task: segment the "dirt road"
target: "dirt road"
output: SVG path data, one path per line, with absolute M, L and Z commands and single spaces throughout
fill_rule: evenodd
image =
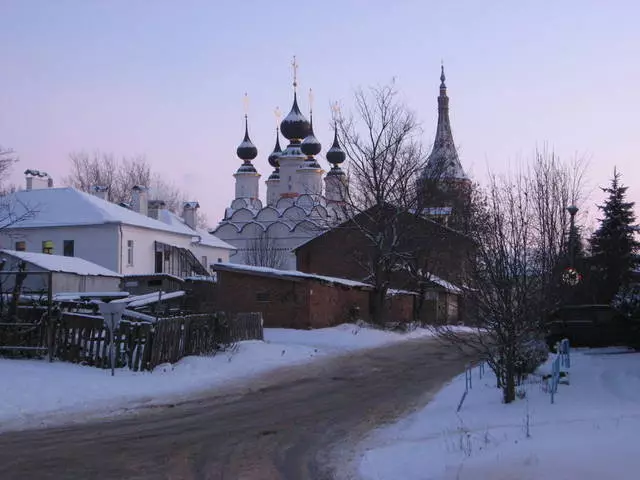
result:
M 351 478 L 350 472 L 338 469 L 362 437 L 372 428 L 390 421 L 423 403 L 449 379 L 463 370 L 466 359 L 453 349 L 448 349 L 431 339 L 410 341 L 280 370 L 253 381 L 250 388 L 228 388 L 182 404 L 147 410 L 130 417 L 69 427 L 0 434 L 0 479 L 125 479 L 290 480 Z

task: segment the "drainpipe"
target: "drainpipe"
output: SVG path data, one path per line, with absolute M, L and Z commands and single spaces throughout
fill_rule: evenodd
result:
M 122 259 L 123 243 L 122 245 L 123 240 L 122 225 L 120 222 L 119 227 L 119 244 L 118 259 L 119 257 L 118 263 L 119 267 L 119 272 L 122 276 L 123 275 L 122 264 Z

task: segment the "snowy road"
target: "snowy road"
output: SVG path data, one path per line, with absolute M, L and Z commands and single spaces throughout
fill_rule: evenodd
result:
M 0 476 L 4 479 L 216 479 L 243 480 L 352 478 L 350 472 L 334 471 L 330 465 L 344 465 L 361 438 L 373 427 L 392 421 L 408 410 L 421 406 L 448 380 L 462 371 L 466 359 L 452 349 L 447 349 L 434 340 L 427 337 L 278 370 L 253 381 L 251 388 L 236 386 L 190 402 L 147 410 L 135 416 L 111 421 L 51 429 L 0 434 Z

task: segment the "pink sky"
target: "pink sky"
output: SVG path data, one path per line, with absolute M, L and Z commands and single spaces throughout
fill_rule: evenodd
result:
M 337 100 L 348 106 L 355 87 L 386 83 L 394 78 L 403 98 L 416 112 L 424 128 L 424 141 L 430 143 L 434 135 L 440 61 L 444 59 L 451 102 L 453 130 L 464 168 L 481 180 L 488 167 L 499 172 L 530 157 L 537 146 L 547 145 L 567 160 L 578 154 L 590 160 L 589 187 L 605 184 L 617 164 L 632 200 L 640 201 L 638 155 L 640 144 L 637 119 L 640 111 L 640 5 L 634 1 L 600 1 L 478 2 L 388 1 L 260 2 L 80 0 L 3 0 L 0 4 L 0 56 L 3 60 L 3 73 L 0 77 L 0 144 L 14 148 L 22 158 L 13 176 L 20 183 L 26 167 L 48 171 L 58 182 L 68 171 L 68 153 L 81 150 L 111 152 L 119 156 L 144 154 L 155 169 L 187 191 L 200 202 L 213 227 L 233 197 L 233 176 L 240 163 L 234 152 L 242 137 L 244 91 L 250 95 L 250 133 L 260 152 L 255 163 L 265 181 L 270 171 L 266 160 L 274 142 L 274 107 L 287 112 L 291 103 L 291 55 L 298 55 L 302 109 L 308 109 L 305 91 L 314 88 L 316 134 L 326 150 L 331 141 L 329 103 Z

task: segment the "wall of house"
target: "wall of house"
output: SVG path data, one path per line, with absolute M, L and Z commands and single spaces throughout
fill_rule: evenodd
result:
M 202 257 L 206 255 L 208 260 L 213 259 L 217 262 L 218 258 L 222 258 L 223 262 L 228 261 L 230 251 L 213 247 L 192 244 L 192 237 L 162 231 L 146 229 L 127 225 L 122 225 L 121 260 L 121 273 L 125 275 L 140 274 L 147 274 L 155 272 L 155 241 L 190 249 L 199 261 L 202 261 Z M 134 257 L 133 265 L 128 265 L 128 241 L 133 239 L 134 245 Z
M 3 230 L 0 234 L 0 247 L 8 249 L 15 249 L 17 241 L 26 241 L 26 251 L 38 253 L 42 253 L 42 242 L 51 241 L 54 247 L 53 254 L 63 255 L 63 245 L 65 240 L 74 240 L 74 256 L 87 260 L 114 271 L 119 272 L 118 251 L 118 226 L 111 224 L 106 225 L 63 227 L 33 228 Z
M 229 263 L 231 250 L 199 245 L 197 244 L 193 244 L 189 247 L 199 261 L 203 262 L 203 257 L 206 257 L 206 264 L 207 270 L 212 263 Z
M 373 257 L 373 250 L 365 236 L 356 228 L 336 228 L 321 235 L 296 249 L 297 269 L 304 272 L 357 280 L 367 282 L 369 270 L 363 266 Z M 433 222 L 419 221 L 410 216 L 400 225 L 412 234 L 406 235 L 400 249 L 409 252 L 419 252 L 421 262 L 431 273 L 456 284 L 462 283 L 469 250 L 472 246 L 470 240 L 459 234 L 443 228 Z M 393 276 L 391 280 L 393 288 L 409 290 L 417 289 L 416 281 L 400 269 Z

